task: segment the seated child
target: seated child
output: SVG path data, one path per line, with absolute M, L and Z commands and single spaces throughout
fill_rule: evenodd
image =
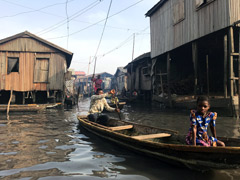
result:
M 195 145 L 206 146 L 225 146 L 224 142 L 221 141 L 217 139 L 216 132 L 215 124 L 217 116 L 217 112 L 211 112 L 207 111 L 210 109 L 210 104 L 208 99 L 206 96 L 202 96 L 197 98 L 197 110 L 191 110 L 190 116 L 190 120 L 191 126 L 189 130 L 188 134 L 186 138 L 186 142 L 187 144 L 197 146 Z M 208 136 L 207 133 L 207 128 L 210 123 L 210 127 L 212 134 L 212 136 Z

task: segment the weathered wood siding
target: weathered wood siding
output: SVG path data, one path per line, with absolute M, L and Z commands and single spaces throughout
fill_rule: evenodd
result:
M 219 30 L 227 27 L 231 25 L 234 21 L 239 20 L 239 12 L 240 4 L 239 0 L 216 0 L 197 9 L 196 6 L 196 0 L 168 0 L 163 6 L 150 17 L 151 35 L 151 57 L 153 58 L 164 53 L 169 51 L 182 45 Z M 180 18 L 178 20 L 178 14 Z
M 28 38 L 30 37 L 26 38 L 18 38 L 10 41 L 0 46 L 0 51 L 6 51 L 23 52 L 60 52 L 54 48 L 51 47 L 43 43 L 32 38 Z
M 48 88 L 52 90 L 63 90 L 64 84 L 64 74 L 66 71 L 67 67 L 65 57 L 63 55 L 56 53 L 52 54 L 51 53 L 51 57 L 49 65 L 49 81 Z
M 5 85 L 5 81 L 6 67 L 6 58 L 5 53 L 0 52 L 0 90 L 3 89 L 4 89 Z
M 10 52 L 6 52 L 5 55 L 6 58 L 5 59 L 6 68 L 5 73 L 5 87 L 2 89 L 7 90 L 22 91 L 26 91 L 25 90 L 29 91 L 33 90 L 33 72 L 34 58 L 34 54 L 32 53 L 17 53 L 19 52 L 14 53 Z M 9 74 L 8 75 L 6 71 L 7 69 L 7 57 L 19 57 L 19 72 L 12 72 Z
M 145 75 L 141 73 L 141 83 L 140 81 L 141 85 L 141 90 L 151 90 L 151 76 L 145 76 Z
M 0 46 L 0 90 L 4 90 L 25 91 L 31 91 L 38 90 L 36 91 L 57 90 L 63 90 L 64 84 L 64 74 L 67 68 L 66 57 L 59 51 L 32 38 L 19 38 L 5 43 Z M 8 57 L 19 57 L 19 72 L 12 72 L 9 74 L 7 74 L 7 67 Z M 38 65 L 40 69 L 45 72 L 37 75 L 34 74 L 40 72 L 35 69 L 36 62 L 38 58 L 44 59 L 44 63 Z M 42 82 L 46 80 L 48 82 Z
M 230 18 L 230 24 L 234 24 L 233 23 L 240 20 L 240 1 L 238 0 L 228 0 L 229 2 Z

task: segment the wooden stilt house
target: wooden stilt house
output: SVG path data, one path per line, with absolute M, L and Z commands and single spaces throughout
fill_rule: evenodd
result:
M 240 93 L 240 83 L 239 79 L 240 73 L 239 48 L 240 38 L 240 31 L 239 27 L 240 19 L 240 0 L 161 0 L 145 14 L 150 18 L 151 40 L 151 57 L 153 60 L 153 74 L 152 83 L 155 96 L 164 92 L 168 94 L 168 98 L 171 102 L 171 94 L 184 95 L 188 94 L 191 95 L 205 94 L 209 96 L 214 95 L 219 95 L 233 100 L 236 95 Z
M 19 104 L 32 103 L 45 103 L 52 100 L 57 101 L 62 101 L 64 97 L 65 83 L 65 74 L 70 65 L 73 54 L 70 52 L 39 37 L 26 31 L 25 32 L 0 40 L 0 103 L 4 103 L 8 102 L 11 92 L 13 92 L 12 101 Z
M 146 99 L 151 99 L 151 90 L 152 92 L 151 85 L 151 78 L 150 74 L 151 70 L 151 63 L 150 52 L 146 53 L 145 53 L 139 56 L 132 61 L 126 66 L 123 68 L 127 69 L 127 85 L 128 89 L 130 92 L 131 95 L 133 91 L 138 91 L 139 96 L 141 95 Z

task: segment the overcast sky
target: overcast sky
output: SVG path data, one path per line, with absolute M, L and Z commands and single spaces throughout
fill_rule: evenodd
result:
M 70 68 L 87 73 L 89 60 L 91 57 L 89 74 L 92 74 L 94 69 L 94 56 L 97 55 L 96 73 L 106 72 L 114 74 L 118 67 L 125 66 L 132 60 L 133 44 L 133 34 L 135 34 L 134 59 L 142 54 L 150 51 L 150 21 L 149 17 L 145 17 L 145 13 L 155 5 L 160 0 L 111 0 L 96 0 L 0 0 L 0 21 L 1 27 L 0 39 L 2 39 L 17 34 L 27 30 L 32 33 L 74 53 Z M 104 32 L 104 24 L 106 24 Z M 106 17 L 109 17 L 106 22 Z

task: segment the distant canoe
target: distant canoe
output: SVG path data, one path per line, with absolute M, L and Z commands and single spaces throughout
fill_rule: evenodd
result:
M 37 112 L 42 110 L 46 107 L 35 104 L 23 105 L 17 105 L 13 104 L 15 105 L 10 105 L 9 110 L 9 112 Z M 7 112 L 8 105 L 0 105 L 0 112 Z
M 240 140 L 232 138 L 222 138 L 218 137 L 218 139 L 224 141 L 227 147 L 214 147 L 192 146 L 185 144 L 185 136 L 180 136 L 176 131 L 152 127 L 124 121 L 114 119 L 110 119 L 107 126 L 105 126 L 89 121 L 86 116 L 78 116 L 79 126 L 98 136 L 123 146 L 127 148 L 141 153 L 145 155 L 151 156 L 166 162 L 173 164 L 195 169 L 219 169 L 236 168 L 240 168 Z
M 48 109 L 55 108 L 62 105 L 62 103 L 54 103 L 52 104 L 27 104 L 23 105 L 11 104 L 9 108 L 9 112 L 37 112 L 41 111 L 45 109 Z M 0 112 L 7 112 L 7 109 L 8 105 L 0 105 Z

